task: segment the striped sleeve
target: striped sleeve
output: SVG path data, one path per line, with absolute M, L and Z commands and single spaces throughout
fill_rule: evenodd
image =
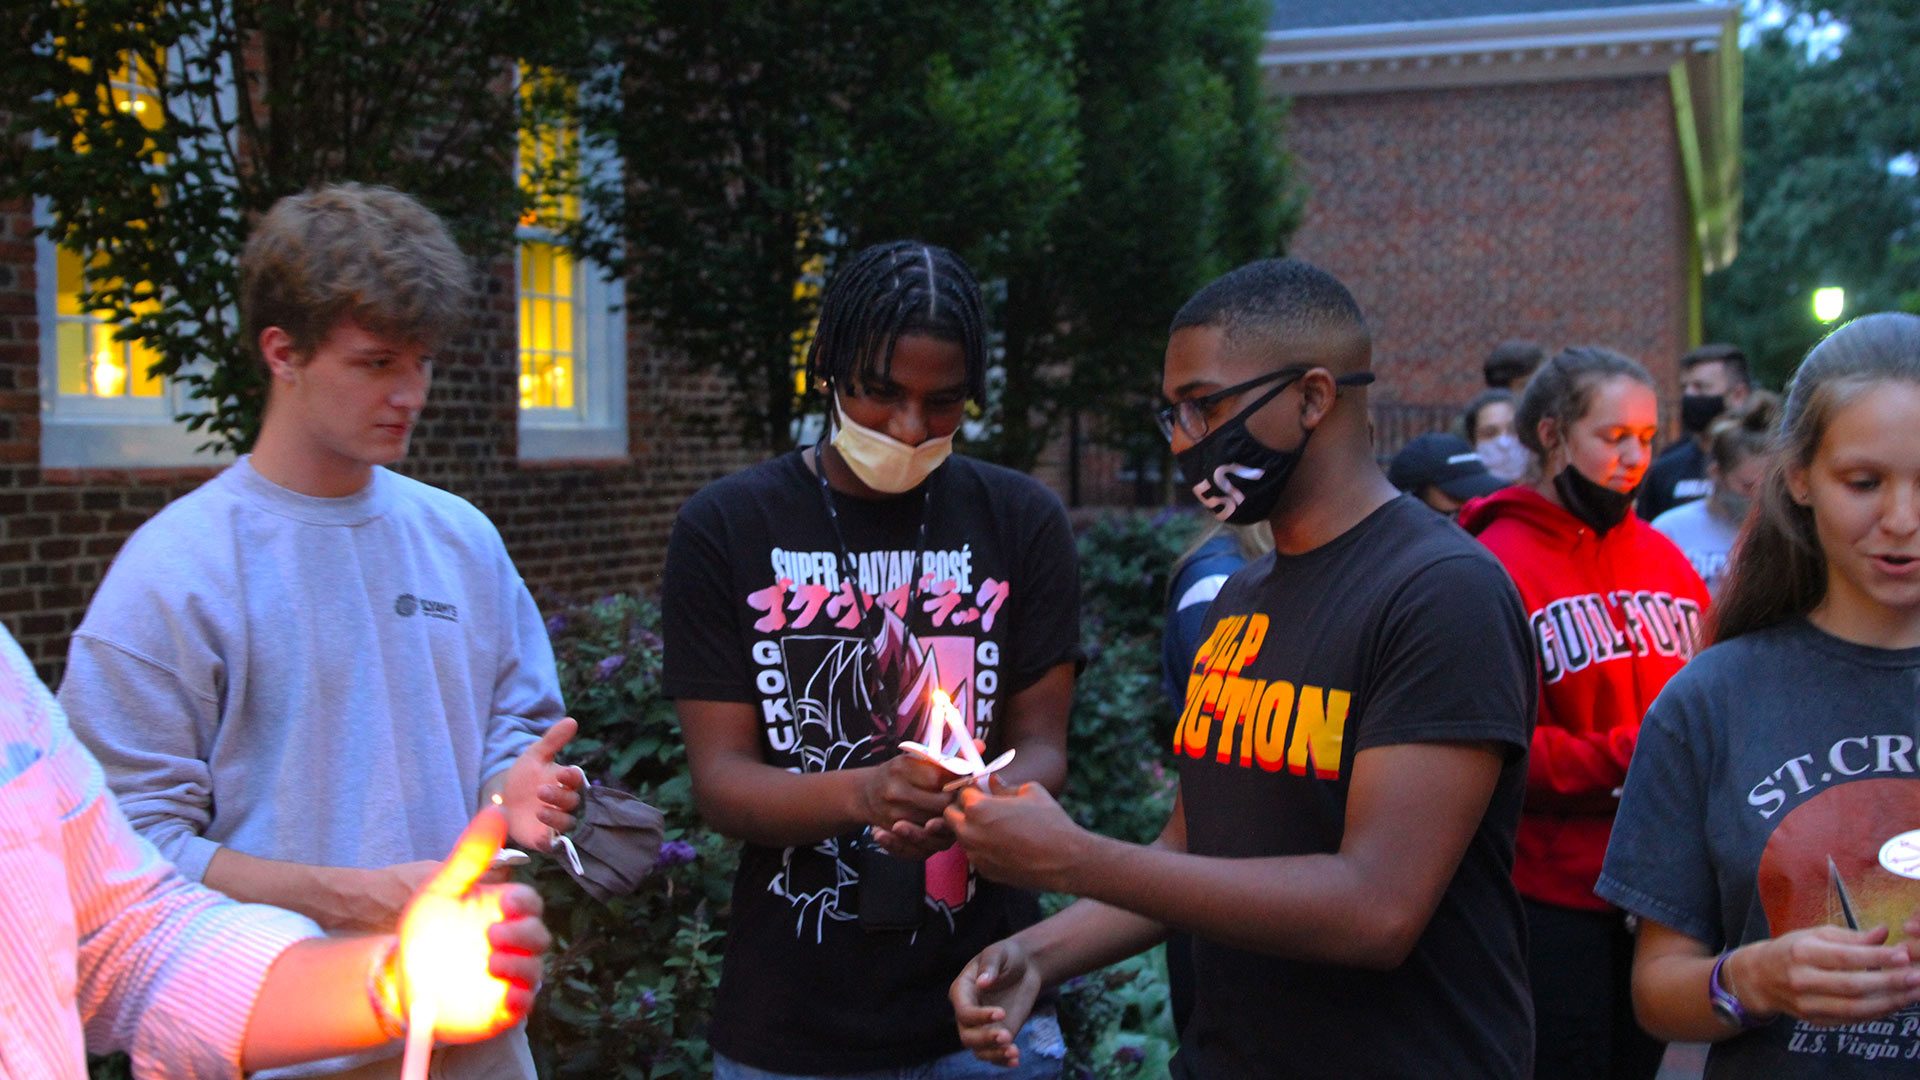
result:
M 135 1075 L 156 1078 L 239 1077 L 242 1045 L 251 1011 L 270 966 L 291 943 L 320 933 L 305 917 L 270 907 L 239 904 L 180 876 L 150 843 L 137 835 L 107 791 L 100 767 L 73 736 L 53 699 L 30 673 L 10 671 L 10 705 L 34 717 L 47 739 L 42 776 L 54 795 L 46 809 L 58 818 L 56 840 L 65 889 L 71 910 L 76 980 L 72 992 L 91 1052 L 125 1049 L 133 1056 Z

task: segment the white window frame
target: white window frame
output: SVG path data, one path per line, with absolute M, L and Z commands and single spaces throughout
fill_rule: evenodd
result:
M 59 392 L 57 244 L 42 232 L 35 240 L 36 305 L 39 327 L 41 437 L 40 454 L 42 469 L 216 466 L 231 460 L 231 454 L 200 449 L 212 438 L 211 432 L 190 430 L 178 417 L 191 407 L 191 399 L 177 379 L 166 378 L 159 396 L 140 398 L 130 396 L 108 399 Z M 35 226 L 49 226 L 53 219 L 44 199 L 34 200 Z
M 574 402 L 569 408 L 519 408 L 520 281 L 524 243 L 560 243 L 551 233 L 537 228 L 523 227 L 517 230 L 514 257 L 515 328 L 514 339 L 514 397 L 518 417 L 519 455 L 520 460 L 601 459 L 622 458 L 628 455 L 627 356 L 623 282 L 611 279 L 599 264 L 571 255 L 573 277 Z
M 39 353 L 41 427 L 40 454 L 42 469 L 218 467 L 233 460 L 230 452 L 203 449 L 214 437 L 212 432 L 190 430 L 180 417 L 193 408 L 194 401 L 177 379 L 166 377 L 161 394 L 149 398 L 123 397 L 110 399 L 59 393 L 58 245 L 44 231 L 54 223 L 47 199 L 34 198 L 36 302 Z M 225 71 L 220 91 L 230 112 L 234 104 L 231 70 Z M 168 53 L 169 66 L 182 62 L 176 50 Z
M 603 265 L 570 252 L 573 275 L 574 398 L 571 408 L 520 408 L 520 291 L 523 245 L 528 242 L 564 245 L 551 231 L 535 226 L 520 226 L 516 231 L 513 273 L 514 313 L 514 399 L 518 421 L 518 457 L 521 461 L 622 459 L 628 456 L 628 358 L 624 282 L 611 276 Z M 618 181 L 621 170 L 617 153 L 583 135 L 580 150 L 582 169 L 594 178 Z M 516 152 L 515 167 L 518 182 L 520 161 Z

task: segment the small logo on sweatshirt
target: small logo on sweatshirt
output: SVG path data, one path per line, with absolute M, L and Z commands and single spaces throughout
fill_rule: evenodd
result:
M 416 597 L 411 594 L 402 593 L 397 596 L 394 605 L 395 614 L 402 617 L 409 617 L 418 612 L 427 618 L 435 618 L 458 623 L 457 609 L 455 605 Z

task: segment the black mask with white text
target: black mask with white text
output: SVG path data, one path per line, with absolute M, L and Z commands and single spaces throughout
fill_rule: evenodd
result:
M 1177 464 L 1200 502 L 1219 519 L 1229 524 L 1246 525 L 1265 520 L 1271 513 L 1303 453 L 1310 432 L 1304 431 L 1300 446 L 1293 450 L 1277 450 L 1260 443 L 1246 428 L 1245 417 L 1266 402 L 1267 395 L 1176 456 Z
M 1259 397 L 1247 407 L 1175 457 L 1177 463 L 1199 501 L 1220 520 L 1235 525 L 1253 524 L 1268 519 L 1300 460 L 1311 432 L 1304 429 L 1300 445 L 1292 450 L 1278 450 L 1264 445 L 1247 430 L 1246 420 L 1294 381 L 1289 378 Z M 1375 379 L 1370 371 L 1337 377 L 1335 385 L 1366 385 Z
M 1631 509 L 1638 486 L 1626 492 L 1619 492 L 1593 481 L 1569 464 L 1554 477 L 1552 483 L 1565 509 L 1602 536 L 1623 522 Z

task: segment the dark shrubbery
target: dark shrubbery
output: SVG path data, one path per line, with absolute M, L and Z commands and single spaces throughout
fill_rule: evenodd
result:
M 659 612 L 653 602 L 633 596 L 616 596 L 556 613 L 547 620 L 569 709 L 582 725 L 569 754 L 594 780 L 627 788 L 666 814 L 666 841 L 657 870 L 634 895 L 603 905 L 586 896 L 550 859 L 538 862 L 532 879 L 547 901 L 547 921 L 556 938 L 545 987 L 529 1023 L 529 1036 L 543 1076 L 567 1080 L 709 1075 L 712 1066 L 704 1032 L 718 978 L 728 894 L 739 848 L 702 825 L 693 806 L 685 755 L 672 705 L 660 696 Z

